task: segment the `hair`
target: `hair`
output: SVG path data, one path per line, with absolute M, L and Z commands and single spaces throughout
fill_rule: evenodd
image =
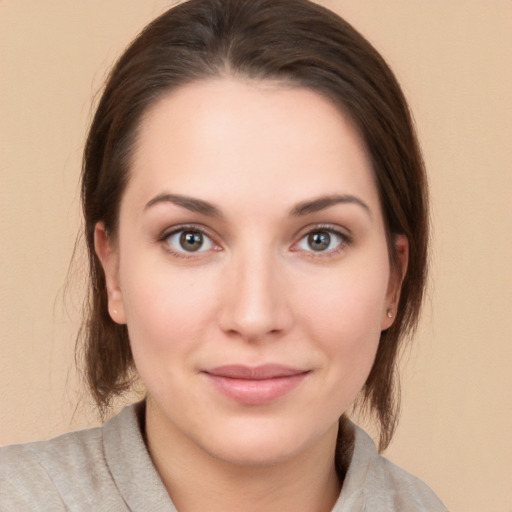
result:
M 120 201 L 129 178 L 131 156 L 141 119 L 150 107 L 174 89 L 199 80 L 227 76 L 259 80 L 276 80 L 315 91 L 329 99 L 352 119 L 366 145 L 371 161 L 382 207 L 391 264 L 397 265 L 394 236 L 404 234 L 409 242 L 409 260 L 393 325 L 382 333 L 372 369 L 356 403 L 358 407 L 373 414 L 380 426 L 380 450 L 388 446 L 396 427 L 399 405 L 397 358 L 402 341 L 412 332 L 417 324 L 426 282 L 428 229 L 427 187 L 423 163 L 410 112 L 397 80 L 379 53 L 349 24 L 333 12 L 307 0 L 189 0 L 172 8 L 150 23 L 130 45 L 111 70 L 91 125 L 84 152 L 81 191 L 90 274 L 89 293 L 86 301 L 84 321 L 77 340 L 77 353 L 83 360 L 85 379 L 102 415 L 110 408 L 113 399 L 129 390 L 137 379 L 126 325 L 117 325 L 109 316 L 105 276 L 94 247 L 94 229 L 97 222 L 103 222 L 110 237 L 116 235 Z

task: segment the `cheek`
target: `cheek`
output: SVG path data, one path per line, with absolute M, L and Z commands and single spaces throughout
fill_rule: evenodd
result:
M 214 286 L 205 286 L 206 277 L 200 272 L 194 273 L 172 269 L 169 265 L 155 262 L 137 266 L 130 258 L 121 269 L 121 285 L 128 329 L 134 355 L 140 352 L 143 358 L 166 356 L 194 349 L 204 331 L 209 327 L 211 319 L 215 316 Z
M 323 353 L 329 359 L 331 366 L 338 376 L 342 376 L 348 382 L 354 381 L 356 383 L 363 379 L 362 385 L 373 363 L 380 337 L 380 302 L 377 298 L 353 294 L 347 296 L 343 291 L 335 296 L 326 296 L 323 301 L 317 301 L 315 307 L 316 319 L 310 325 L 311 330 L 315 332 L 314 336 Z
M 365 265 L 349 265 L 339 270 L 311 277 L 307 276 L 304 283 L 297 292 L 302 310 L 310 312 L 304 316 L 309 319 L 310 324 L 324 334 L 327 340 L 338 333 L 347 343 L 359 345 L 364 337 L 372 333 L 378 337 L 380 333 L 382 312 L 385 307 L 389 272 L 387 265 L 377 265 L 370 262 Z
M 325 366 L 329 366 L 328 385 L 336 393 L 342 393 L 343 407 L 353 400 L 365 382 L 373 363 L 380 339 L 382 314 L 386 299 L 388 268 L 384 265 L 369 265 L 353 268 L 346 267 L 343 271 L 331 273 L 323 279 L 319 275 L 297 294 L 300 299 L 299 307 L 303 312 L 303 327 L 309 339 L 314 339 L 321 352 Z M 310 293 L 305 293 L 304 289 L 309 289 Z

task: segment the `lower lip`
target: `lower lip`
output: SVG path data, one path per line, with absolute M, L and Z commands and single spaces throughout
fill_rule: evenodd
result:
M 241 379 L 219 376 L 206 373 L 205 374 L 213 385 L 223 394 L 229 398 L 239 403 L 247 405 L 263 405 L 271 403 L 286 395 L 292 391 L 303 381 L 307 374 L 307 372 L 292 375 L 258 380 L 256 379 Z

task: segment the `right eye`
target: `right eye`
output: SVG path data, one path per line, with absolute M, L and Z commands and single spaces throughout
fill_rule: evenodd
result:
M 297 244 L 297 247 L 301 250 L 319 254 L 326 254 L 339 252 L 350 243 L 349 237 L 345 234 L 332 228 L 319 228 L 311 231 L 301 238 Z
M 197 229 L 183 228 L 168 235 L 165 239 L 171 250 L 178 253 L 195 253 L 207 251 L 212 249 L 214 245 L 210 237 L 203 232 Z

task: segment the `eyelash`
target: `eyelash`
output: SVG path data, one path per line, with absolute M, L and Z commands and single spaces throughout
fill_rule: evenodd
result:
M 322 224 L 320 225 L 316 225 L 308 229 L 292 247 L 292 251 L 303 252 L 310 258 L 329 258 L 337 255 L 347 248 L 351 246 L 353 242 L 353 238 L 345 232 L 334 226 Z M 314 234 L 318 234 L 321 233 L 325 233 L 332 237 L 333 235 L 340 240 L 334 248 L 327 250 L 322 250 L 316 251 L 312 248 L 308 249 L 302 249 L 297 247 L 301 242 L 307 240 L 308 237 Z
M 220 246 L 209 233 L 206 229 L 199 225 L 180 225 L 166 231 L 158 238 L 158 242 L 164 244 L 164 249 L 175 257 L 182 258 L 193 258 L 200 254 L 211 250 L 218 251 L 222 250 Z M 337 255 L 353 243 L 352 237 L 338 228 L 331 225 L 315 225 L 302 234 L 298 241 L 293 243 L 291 249 L 294 252 L 302 252 L 311 258 L 328 258 Z M 202 246 L 196 251 L 176 250 L 169 244 L 169 239 L 175 235 L 187 233 L 198 233 L 208 240 L 212 247 L 202 251 Z M 331 238 L 333 235 L 340 240 L 334 248 L 327 250 L 323 250 L 305 249 L 298 247 L 300 243 L 306 240 L 311 235 L 321 233 L 328 234 Z
M 202 253 L 212 249 L 202 250 L 202 247 L 195 251 L 177 250 L 172 247 L 169 242 L 170 237 L 183 233 L 199 233 L 206 239 L 209 241 L 215 251 L 220 250 L 220 246 L 216 243 L 211 235 L 202 227 L 198 225 L 181 225 L 166 231 L 158 238 L 158 242 L 164 244 L 164 249 L 172 255 L 179 258 L 193 258 Z

